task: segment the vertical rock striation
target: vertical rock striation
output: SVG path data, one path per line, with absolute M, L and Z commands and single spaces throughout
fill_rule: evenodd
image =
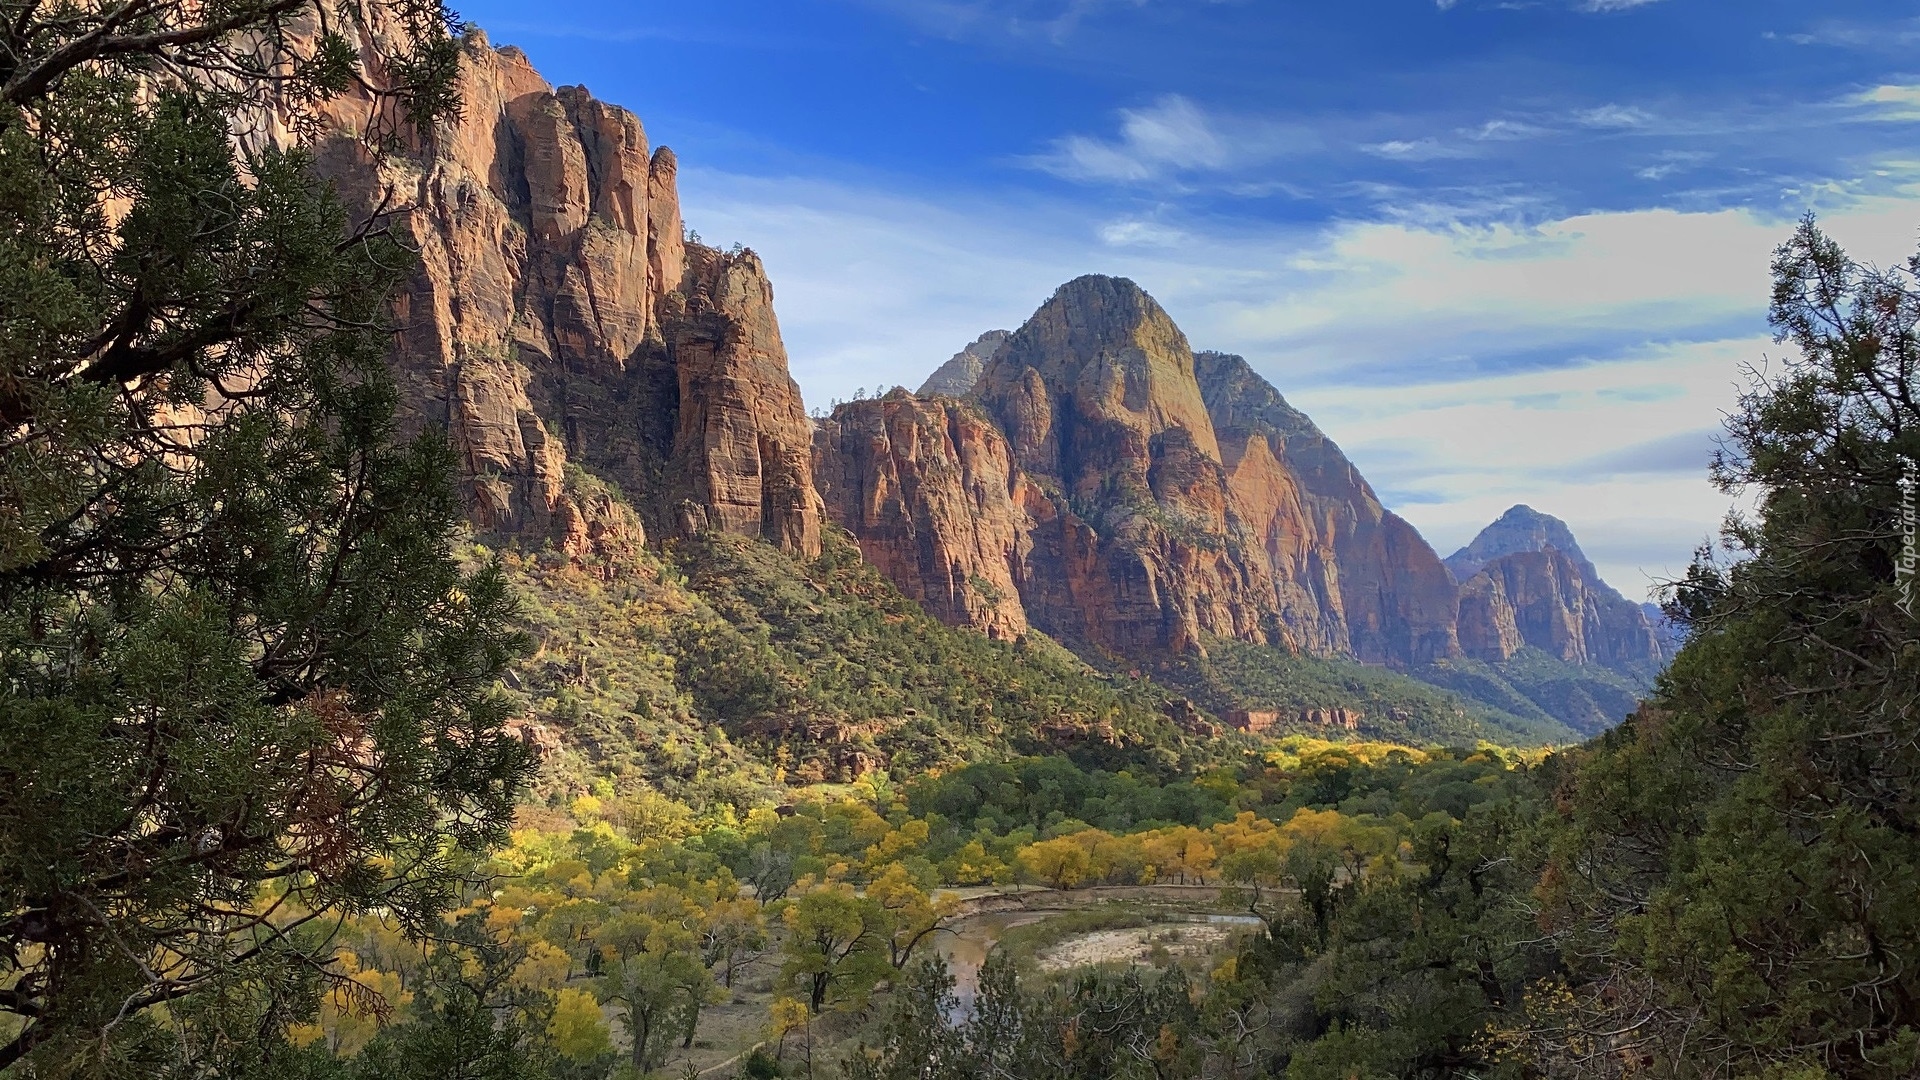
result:
M 1021 593 L 1030 619 L 1051 633 L 1128 656 L 1194 649 L 1208 636 L 1264 638 L 1273 592 L 1261 559 L 1250 557 L 1230 498 L 1217 440 L 1194 376 L 1193 355 L 1183 334 L 1154 300 L 1127 279 L 1090 276 L 1067 283 L 995 352 L 973 392 L 976 398 L 1007 434 L 1015 464 L 1035 486 L 1034 529 Z
M 413 277 L 396 304 L 402 327 L 392 359 L 411 426 L 445 428 L 460 456 L 463 487 L 474 524 L 488 535 L 554 542 L 574 555 L 605 554 L 642 542 L 647 530 L 715 528 L 766 538 L 804 554 L 818 551 L 821 513 L 810 475 L 809 432 L 797 387 L 788 375 L 766 275 L 751 253 L 729 255 L 683 242 L 672 151 L 651 149 L 638 118 L 575 87 L 550 88 L 516 48 L 492 49 L 477 35 L 468 42 L 461 70 L 462 114 L 402 157 L 376 166 L 363 149 L 363 134 L 377 116 L 372 101 L 348 95 L 329 106 L 333 134 L 315 147 L 322 171 L 361 214 L 399 205 L 393 224 L 421 252 Z
M 1410 525 L 1385 510 L 1339 449 L 1237 357 L 1194 352 L 1165 311 L 1131 281 L 1091 275 L 1066 284 L 1014 334 L 996 345 L 970 392 L 1003 441 L 1012 472 L 978 488 L 971 514 L 1000 524 L 992 559 L 974 558 L 977 546 L 960 538 L 928 538 L 942 517 L 919 505 L 927 484 L 854 481 L 878 473 L 834 464 L 850 455 L 865 463 L 878 413 L 906 411 L 910 399 L 842 406 L 816 440 L 816 471 L 840 470 L 846 482 L 823 487 L 830 513 L 913 596 L 945 596 L 955 575 L 982 577 L 1010 551 L 1016 597 L 992 609 L 996 626 L 1011 627 L 1014 606 L 1035 625 L 1065 639 L 1138 659 L 1198 648 L 1208 635 L 1280 643 L 1313 653 L 1410 666 L 1457 654 L 1455 590 L 1443 566 Z M 924 474 L 966 474 L 969 467 L 956 459 L 933 460 L 944 448 L 921 438 L 915 466 Z M 904 521 L 923 549 L 969 552 L 955 561 L 901 558 Z M 976 608 L 932 600 L 942 618 L 986 626 Z M 962 353 L 941 372 L 966 382 Z
M 1311 629 L 1309 641 L 1316 651 L 1344 653 L 1372 663 L 1420 664 L 1457 655 L 1455 589 L 1436 553 L 1410 524 L 1386 509 L 1340 448 L 1238 356 L 1206 351 L 1195 359 L 1205 401 L 1224 444 L 1244 449 L 1236 492 L 1247 505 L 1266 507 L 1277 492 L 1291 490 L 1292 497 L 1258 520 L 1262 545 L 1271 555 L 1285 610 Z M 1307 603 L 1317 606 L 1320 624 L 1305 623 Z
M 947 363 L 917 398 L 903 393 L 842 406 L 815 434 L 814 462 L 830 517 L 853 533 L 868 558 L 942 619 L 1012 636 L 1030 624 L 1073 643 L 1144 661 L 1200 647 L 1209 636 L 1281 643 L 1309 653 L 1412 668 L 1463 656 L 1499 662 L 1530 646 L 1571 664 L 1600 664 L 1643 678 L 1663 661 L 1662 643 L 1643 612 L 1602 583 L 1562 522 L 1518 506 L 1445 564 L 1410 524 L 1388 510 L 1339 447 L 1237 355 L 1193 351 L 1161 306 L 1128 280 L 1094 276 L 1067 283 L 1011 336 L 987 335 Z M 949 397 L 964 388 L 970 405 Z
M 855 534 L 866 558 L 939 619 L 958 625 L 972 625 L 997 638 L 1014 639 L 1028 629 L 1017 580 L 1025 574 L 1033 524 L 1024 509 L 1038 494 L 1013 466 L 1008 442 L 976 406 L 949 399 L 927 400 L 897 391 L 882 398 L 846 403 L 815 434 L 815 477 L 835 519 Z
M 672 150 L 651 147 L 638 118 L 575 87 L 551 88 L 515 48 L 493 50 L 476 34 L 462 60 L 463 113 L 398 157 L 375 160 L 365 136 L 388 121 L 374 97 L 350 94 L 328 104 L 329 131 L 313 145 L 322 171 L 363 217 L 379 212 L 420 251 L 413 277 L 395 303 L 400 325 L 391 359 L 411 428 L 444 428 L 457 451 L 468 512 L 483 535 L 556 545 L 575 557 L 615 555 L 656 536 L 716 530 L 765 539 L 804 557 L 818 553 L 827 518 L 852 532 L 868 558 L 940 618 L 1012 639 L 1033 625 L 1075 644 L 1144 661 L 1201 648 L 1210 636 L 1279 643 L 1303 651 L 1408 667 L 1464 655 L 1501 661 L 1530 646 L 1571 662 L 1644 668 L 1663 659 L 1662 642 L 1643 612 L 1603 584 L 1560 522 L 1517 506 L 1444 566 L 1411 526 L 1387 510 L 1340 449 L 1238 357 L 1193 351 L 1165 310 L 1129 280 L 1091 275 L 1065 284 L 1015 332 L 992 331 L 962 350 L 914 395 L 848 403 L 815 428 L 790 375 L 765 268 L 751 251 L 723 252 L 684 240 Z

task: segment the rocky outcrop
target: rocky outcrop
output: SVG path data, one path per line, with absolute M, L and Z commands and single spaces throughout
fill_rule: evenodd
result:
M 1437 555 L 1411 525 L 1387 509 L 1339 447 L 1238 356 L 1207 351 L 1196 356 L 1196 373 L 1209 413 L 1228 455 L 1235 497 L 1246 510 L 1249 526 L 1271 561 L 1282 613 L 1316 652 L 1348 654 L 1368 662 L 1413 665 L 1457 655 L 1455 589 Z
M 1209 636 L 1283 644 L 1296 650 L 1414 669 L 1463 655 L 1500 663 L 1529 647 L 1575 665 L 1605 665 L 1642 681 L 1664 661 L 1663 641 L 1643 612 L 1604 584 L 1561 521 L 1517 506 L 1444 564 L 1410 524 L 1388 510 L 1340 448 L 1237 355 L 1191 352 L 1184 336 L 1153 298 L 1125 279 L 1089 276 L 1063 285 L 1020 329 L 995 345 L 965 404 L 948 396 L 891 395 L 842 405 L 816 432 L 813 461 L 831 518 L 854 535 L 866 556 L 939 618 L 1012 637 L 1030 624 L 1072 644 L 1142 661 L 1203 647 Z M 942 371 L 965 384 L 965 351 Z
M 1567 556 L 1589 582 L 1601 581 L 1598 572 L 1580 549 L 1569 527 L 1561 520 L 1521 504 L 1510 508 L 1476 535 L 1470 543 L 1448 557 L 1444 562 L 1457 581 L 1467 582 L 1489 562 L 1502 556 L 1520 552 L 1538 552 L 1552 548 Z
M 1277 710 L 1229 709 L 1223 712 L 1222 719 L 1233 729 L 1252 734 L 1258 734 L 1268 731 L 1285 718 L 1294 728 L 1352 733 L 1359 731 L 1365 719 L 1364 711 L 1342 707 L 1302 708 L 1285 714 Z
M 1460 585 L 1408 523 L 1388 512 L 1339 448 L 1236 356 L 1194 352 L 1166 312 L 1131 281 L 1091 275 L 1066 284 L 1017 331 L 983 334 L 912 395 L 846 403 L 815 429 L 787 366 L 765 267 L 750 251 L 721 252 L 683 239 L 673 152 L 651 147 L 638 119 L 576 87 L 551 88 L 515 49 L 492 50 L 476 34 L 462 59 L 463 113 L 397 157 L 368 154 L 366 135 L 386 122 L 374 97 L 348 94 L 327 105 L 328 131 L 313 145 L 321 171 L 363 217 L 379 210 L 420 255 L 396 306 L 400 326 L 391 360 L 411 429 L 444 428 L 457 452 L 469 515 L 483 535 L 609 558 L 654 538 L 716 530 L 764 539 L 805 557 L 819 552 L 827 518 L 851 531 L 868 558 L 937 616 L 1010 639 L 1035 626 L 1078 646 L 1150 662 L 1226 637 L 1410 668 L 1462 654 L 1502 659 L 1531 646 L 1576 663 L 1658 664 L 1663 650 L 1644 614 L 1603 584 L 1557 521 L 1517 509 L 1450 561 Z
M 695 245 L 689 249 L 685 306 L 667 325 L 668 354 L 678 376 L 679 415 L 668 471 L 668 495 L 677 497 L 683 533 L 709 527 L 742 535 L 759 536 L 810 557 L 820 551 L 821 504 L 812 479 L 810 427 L 797 386 L 791 378 L 772 305 L 772 290 L 759 259 L 750 252 L 730 255 Z
M 815 433 L 815 477 L 832 519 L 853 532 L 865 557 L 935 616 L 954 625 L 972 625 L 998 638 L 1015 639 L 1029 627 L 1017 580 L 1025 575 L 1033 525 L 1023 508 L 1039 495 L 1014 467 L 1008 442 L 977 407 L 950 399 L 921 399 L 898 390 L 884 397 L 843 404 Z
M 832 518 L 855 534 L 869 557 L 941 617 L 1002 632 L 1025 621 L 1068 641 L 1139 659 L 1202 647 L 1208 636 L 1280 643 L 1313 653 L 1410 666 L 1457 654 L 1455 592 L 1446 570 L 1410 525 L 1386 511 L 1336 446 L 1236 357 L 1194 352 L 1165 311 L 1129 280 L 1092 276 L 1069 282 L 994 351 L 971 393 L 990 424 L 969 437 L 991 442 L 993 472 L 981 483 L 977 464 L 955 458 L 957 442 L 927 437 L 941 406 L 902 395 L 844 406 L 823 424 L 815 454 Z M 974 575 L 990 581 L 1005 559 L 1013 592 L 988 610 L 962 596 L 955 582 Z M 991 523 L 991 544 L 978 540 L 976 523 Z M 928 418 L 910 433 L 901 426 L 908 415 Z M 964 485 L 927 478 L 968 477 Z M 967 523 L 948 508 L 965 506 Z
M 1050 633 L 1116 653 L 1135 656 L 1199 648 L 1206 635 L 1264 640 L 1273 626 L 1273 591 L 1263 561 L 1245 545 L 1231 502 L 1217 441 L 1194 377 L 1193 355 L 1184 336 L 1161 307 L 1129 280 L 1090 275 L 1066 284 L 993 354 L 973 394 L 1006 434 L 1015 464 L 1032 483 L 1036 496 L 1028 510 L 1034 526 L 1021 593 L 1030 620 Z
M 1469 656 L 1495 662 L 1507 660 L 1526 646 L 1574 664 L 1590 663 L 1642 675 L 1657 669 L 1667 659 L 1661 633 L 1644 611 L 1602 581 L 1563 522 L 1522 505 L 1510 509 L 1446 562 L 1456 575 L 1465 575 L 1460 590 L 1458 634 L 1463 651 Z
M 656 533 L 714 528 L 766 538 L 803 554 L 818 551 L 821 514 L 810 476 L 809 432 L 797 387 L 788 376 L 765 273 L 752 253 L 726 254 L 683 242 L 672 151 L 651 148 L 638 118 L 575 87 L 550 88 L 516 48 L 492 49 L 477 34 L 467 42 L 461 69 L 462 113 L 403 154 L 376 164 L 363 139 L 378 110 L 366 96 L 347 95 L 329 104 L 330 135 L 315 145 L 321 169 L 356 211 L 403 207 L 390 223 L 420 252 L 414 275 L 396 304 L 401 326 L 392 361 L 411 428 L 444 427 L 460 457 L 462 485 L 475 525 L 487 535 L 558 544 L 574 555 L 611 554 Z
M 995 350 L 1011 336 L 1011 331 L 993 330 L 983 334 L 943 364 L 924 382 L 917 392 L 921 396 L 965 397 L 973 390 Z

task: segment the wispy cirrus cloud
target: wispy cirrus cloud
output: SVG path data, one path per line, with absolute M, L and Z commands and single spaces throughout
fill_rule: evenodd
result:
M 1464 136 L 1475 141 L 1516 141 L 1535 138 L 1548 133 L 1548 129 L 1525 121 L 1506 118 L 1497 118 L 1461 132 Z
M 1184 230 L 1147 219 L 1137 218 L 1121 218 L 1100 226 L 1098 233 L 1102 241 L 1112 247 L 1173 248 L 1192 239 L 1191 235 Z
M 1632 129 L 1644 128 L 1655 122 L 1652 114 L 1638 107 L 1610 103 L 1577 111 L 1573 120 L 1582 127 L 1607 130 Z
M 1920 84 L 1884 84 L 1856 94 L 1851 103 L 1866 107 L 1870 119 L 1900 122 L 1920 121 Z
M 1920 41 L 1920 18 L 1904 18 L 1885 22 L 1827 20 L 1818 22 L 1800 30 L 1785 32 L 1770 31 L 1763 36 L 1805 46 L 1822 46 L 1871 53 L 1891 53 L 1904 52 Z
M 1660 2 L 1660 0 L 1582 0 L 1577 6 L 1578 10 L 1593 13 L 1608 13 L 1628 10 Z
M 1660 0 L 1576 0 L 1570 5 L 1577 11 L 1600 14 L 1628 10 L 1660 2 Z M 1448 11 L 1460 6 L 1464 0 L 1435 0 L 1436 7 L 1442 11 Z M 1511 0 L 1501 0 L 1488 6 L 1506 7 L 1510 8 L 1524 6 Z
M 1367 153 L 1384 158 L 1409 162 L 1428 161 L 1469 156 L 1469 152 L 1461 147 L 1449 145 L 1434 137 L 1429 136 L 1416 139 L 1399 139 L 1362 145 L 1361 149 Z
M 887 12 L 930 33 L 952 38 L 1010 38 L 1062 46 L 1070 43 L 1079 29 L 1103 15 L 1153 7 L 1165 8 L 1196 7 L 1240 3 L 1246 0 L 854 0 L 860 5 Z
M 1047 152 L 1024 159 L 1026 164 L 1067 180 L 1133 183 L 1165 180 L 1191 174 L 1227 172 L 1320 148 L 1320 138 L 1310 127 L 1273 121 L 1211 114 L 1183 95 L 1168 94 L 1143 107 L 1119 109 L 1119 131 L 1113 138 L 1074 134 L 1055 139 Z
M 1528 502 L 1571 521 L 1608 579 L 1631 595 L 1650 578 L 1683 570 L 1688 551 L 1712 531 L 1729 503 L 1705 481 L 1706 437 L 1737 395 L 1742 362 L 1761 361 L 1773 347 L 1764 324 L 1768 257 L 1793 222 L 1744 209 L 1595 211 L 1527 224 L 1484 220 L 1507 212 L 1499 198 L 1469 209 L 1433 204 L 1422 214 L 1303 227 L 1182 216 L 1176 203 L 1150 214 L 1094 210 L 1071 199 L 923 199 L 837 183 L 734 176 L 689 167 L 681 176 L 688 220 L 713 237 L 748 240 L 768 260 L 795 375 L 813 406 L 879 381 L 910 386 L 983 328 L 1018 325 L 1060 282 L 1089 271 L 1128 275 L 1159 297 L 1197 346 L 1242 353 L 1340 442 L 1370 479 L 1438 547 L 1450 551 L 1513 502 Z M 1861 258 L 1884 263 L 1903 256 L 1920 215 L 1920 196 L 1849 198 L 1836 194 L 1821 223 Z

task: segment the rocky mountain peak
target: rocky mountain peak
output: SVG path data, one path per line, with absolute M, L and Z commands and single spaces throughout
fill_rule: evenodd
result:
M 1581 550 L 1571 530 L 1562 520 L 1518 503 L 1507 510 L 1478 534 L 1473 541 L 1446 559 L 1446 564 L 1457 580 L 1464 583 L 1488 563 L 1503 556 L 1523 552 L 1537 552 L 1552 549 L 1563 553 L 1591 583 L 1600 583 L 1600 575 Z
M 762 538 L 806 556 L 820 550 L 821 508 L 811 475 L 810 429 L 787 365 L 765 272 L 752 253 L 726 254 L 684 240 L 672 150 L 652 147 L 637 116 L 593 98 L 584 87 L 551 87 L 515 48 L 490 49 L 479 38 L 461 52 L 461 114 L 402 160 L 376 164 L 355 135 L 373 121 L 379 103 L 354 91 L 326 103 L 333 136 L 314 147 L 321 171 L 356 213 L 395 203 L 410 208 L 393 222 L 420 257 L 396 307 L 401 327 L 391 357 L 408 426 L 444 428 L 457 452 L 469 516 L 484 537 L 554 544 L 573 556 L 616 555 L 657 535 L 714 529 Z
M 1460 585 L 1460 643 L 1469 656 L 1494 661 L 1505 660 L 1523 647 L 1531 647 L 1572 663 L 1595 663 L 1644 675 L 1656 669 L 1670 652 L 1671 643 L 1642 607 L 1631 602 L 1603 581 L 1563 521 L 1522 504 L 1511 507 L 1446 562 Z
M 1217 429 L 1244 429 L 1264 436 L 1325 438 L 1307 415 L 1290 405 L 1273 385 L 1257 373 L 1242 356 L 1214 351 L 1195 352 L 1196 377 L 1205 402 Z
M 1219 447 L 1195 377 L 1193 353 L 1185 336 L 1162 307 L 1132 280 L 1102 275 L 1086 275 L 1064 284 L 998 349 L 982 374 L 974 394 L 1005 429 L 1022 466 L 1057 477 L 1075 492 L 1116 485 L 1144 491 L 1154 440 L 1182 429 L 1167 445 L 1189 446 L 1204 458 L 1219 462 Z
M 962 398 L 971 393 L 994 352 L 1011 336 L 1012 331 L 997 329 L 986 332 L 939 367 L 921 386 L 917 392 L 921 397 L 944 396 Z

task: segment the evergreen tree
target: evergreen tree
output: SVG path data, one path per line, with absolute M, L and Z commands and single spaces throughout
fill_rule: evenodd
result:
M 387 299 L 408 261 L 381 219 L 353 223 L 299 151 L 262 146 L 266 115 L 311 127 L 316 103 L 347 90 L 371 98 L 380 148 L 452 111 L 459 45 L 437 0 L 390 0 L 371 13 L 354 0 L 129 0 L 0 2 L 0 1066 L 86 1054 L 131 1071 L 184 1068 L 182 1046 L 219 1060 L 221 1045 L 262 1042 L 330 977 L 323 926 L 333 913 L 377 909 L 418 928 L 444 908 L 462 855 L 501 838 L 527 764 L 489 695 L 495 677 L 518 648 L 508 594 L 493 571 L 463 572 L 451 554 L 460 515 L 443 441 L 397 439 L 395 391 L 386 374 Z M 164 1003 L 168 1025 L 142 1020 Z
M 1568 821 L 1539 892 L 1578 964 L 1575 1000 L 1561 1003 L 1544 1054 L 1579 1075 L 1733 1076 L 1909 1077 L 1920 1073 L 1920 834 L 1920 714 L 1920 626 L 1911 614 L 1911 508 L 1920 444 L 1915 378 L 1920 359 L 1920 259 L 1895 272 L 1859 266 L 1808 219 L 1775 256 L 1772 324 L 1797 353 L 1758 377 L 1733 417 L 1714 474 L 1724 490 L 1757 494 L 1757 514 L 1731 519 L 1723 532 L 1731 561 L 1702 554 L 1670 604 L 1692 633 L 1651 704 L 1584 754 L 1561 800 Z

